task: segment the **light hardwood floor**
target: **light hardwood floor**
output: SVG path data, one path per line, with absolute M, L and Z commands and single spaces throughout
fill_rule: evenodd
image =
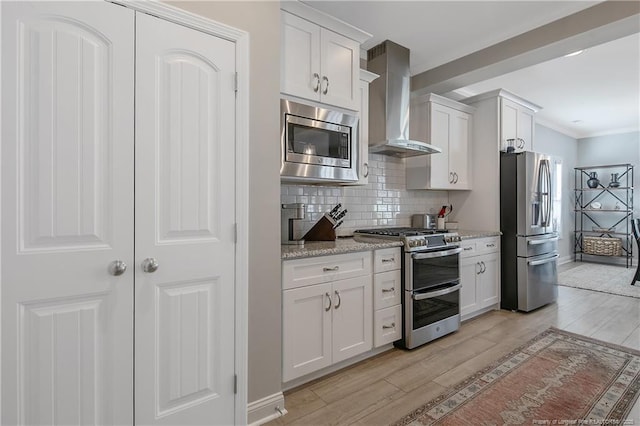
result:
M 483 368 L 551 326 L 590 337 L 640 350 L 640 299 L 560 286 L 557 302 L 527 314 L 507 311 L 493 311 L 463 323 L 459 331 L 411 351 L 394 349 L 289 391 L 285 393 L 285 407 L 290 413 L 268 424 L 315 425 L 385 425 L 397 420 L 440 394 L 466 377 Z M 640 401 L 637 401 L 630 414 L 633 424 L 640 425 Z M 561 266 L 561 270 L 573 267 L 573 263 Z

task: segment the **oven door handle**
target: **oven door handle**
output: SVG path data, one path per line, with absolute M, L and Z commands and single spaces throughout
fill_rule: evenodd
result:
M 422 300 L 436 297 L 452 293 L 456 291 L 461 289 L 461 284 L 459 283 L 452 287 L 432 292 L 422 293 L 413 293 L 411 297 L 414 300 Z
M 449 256 L 461 253 L 463 249 L 459 247 L 451 249 L 442 251 L 437 251 L 425 253 L 415 253 L 411 255 L 412 259 L 416 259 L 417 260 L 430 258 L 443 257 Z

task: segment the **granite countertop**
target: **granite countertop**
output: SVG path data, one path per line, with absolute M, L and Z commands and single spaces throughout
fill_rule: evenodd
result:
M 363 251 L 368 251 L 378 249 L 394 247 L 399 247 L 403 244 L 399 241 L 380 240 L 373 242 L 360 242 L 356 241 L 352 238 L 339 238 L 334 241 L 311 241 L 305 242 L 304 246 L 285 245 L 281 245 L 281 259 L 285 260 L 345 253 Z
M 499 236 L 503 234 L 499 231 L 481 231 L 469 230 L 459 229 L 457 230 L 452 230 L 452 232 L 457 232 L 461 239 L 463 240 L 479 238 Z

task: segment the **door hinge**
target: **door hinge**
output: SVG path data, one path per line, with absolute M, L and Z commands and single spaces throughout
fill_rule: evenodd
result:
M 238 374 L 234 375 L 234 394 L 237 394 L 238 383 L 238 379 L 237 375 Z
M 234 89 L 237 94 L 238 91 L 238 74 L 239 73 L 235 72 L 234 81 Z

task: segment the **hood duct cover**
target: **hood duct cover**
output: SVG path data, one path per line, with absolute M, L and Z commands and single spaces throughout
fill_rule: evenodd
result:
M 409 140 L 410 89 L 409 49 L 387 40 L 367 51 L 368 70 L 381 76 L 370 84 L 369 124 L 369 151 L 373 153 L 403 157 L 422 155 L 442 152 L 440 148 L 421 141 Z

